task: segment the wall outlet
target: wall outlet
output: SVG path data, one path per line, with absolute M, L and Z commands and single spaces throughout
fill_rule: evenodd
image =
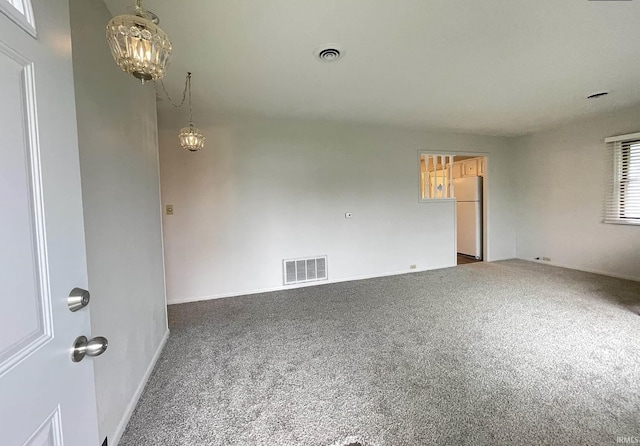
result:
M 166 215 L 172 215 L 174 214 L 174 210 L 173 205 L 167 205 L 166 208 Z
M 413 264 L 409 266 L 409 269 L 416 269 L 416 265 L 414 264 Z
M 351 212 L 346 212 L 345 215 L 345 219 L 351 219 L 353 215 Z
M 548 257 L 543 257 L 542 260 L 545 261 L 550 261 L 552 260 Z

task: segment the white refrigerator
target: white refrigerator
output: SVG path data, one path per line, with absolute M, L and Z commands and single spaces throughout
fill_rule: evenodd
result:
M 482 177 L 468 177 L 468 178 L 453 179 L 454 191 L 454 195 L 457 201 L 457 249 L 458 253 L 468 255 L 478 259 L 482 259 Z

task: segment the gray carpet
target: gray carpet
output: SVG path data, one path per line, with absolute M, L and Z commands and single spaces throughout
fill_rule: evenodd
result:
M 321 446 L 360 443 L 369 446 L 449 444 L 454 445 L 512 444 L 615 445 L 617 437 L 640 436 L 640 283 L 520 261 L 469 264 L 449 269 L 173 306 L 169 307 L 171 336 L 121 441 L 121 445 L 298 445 Z

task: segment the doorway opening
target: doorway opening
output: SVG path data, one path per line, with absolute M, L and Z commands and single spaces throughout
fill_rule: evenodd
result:
M 455 253 L 457 265 L 481 262 L 486 258 L 486 232 L 487 208 L 486 203 L 487 165 L 488 161 L 486 155 L 476 154 L 463 154 L 449 153 L 441 155 L 421 153 L 420 162 L 421 180 L 420 189 L 421 201 L 442 200 L 455 200 Z
M 469 156 L 454 156 L 452 166 L 452 196 L 456 198 L 456 243 L 457 265 L 481 262 L 485 257 L 484 229 L 485 225 L 485 183 L 487 161 L 485 156 Z

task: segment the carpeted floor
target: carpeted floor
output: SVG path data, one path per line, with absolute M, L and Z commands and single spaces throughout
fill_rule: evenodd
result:
M 595 445 L 616 444 L 617 437 L 640 437 L 640 283 L 520 261 L 477 263 L 448 269 L 173 306 L 169 307 L 171 336 L 120 443 L 124 446 L 201 445 L 297 445 L 320 446 L 360 443 L 369 446 L 448 444 L 452 445 L 523 444 Z

